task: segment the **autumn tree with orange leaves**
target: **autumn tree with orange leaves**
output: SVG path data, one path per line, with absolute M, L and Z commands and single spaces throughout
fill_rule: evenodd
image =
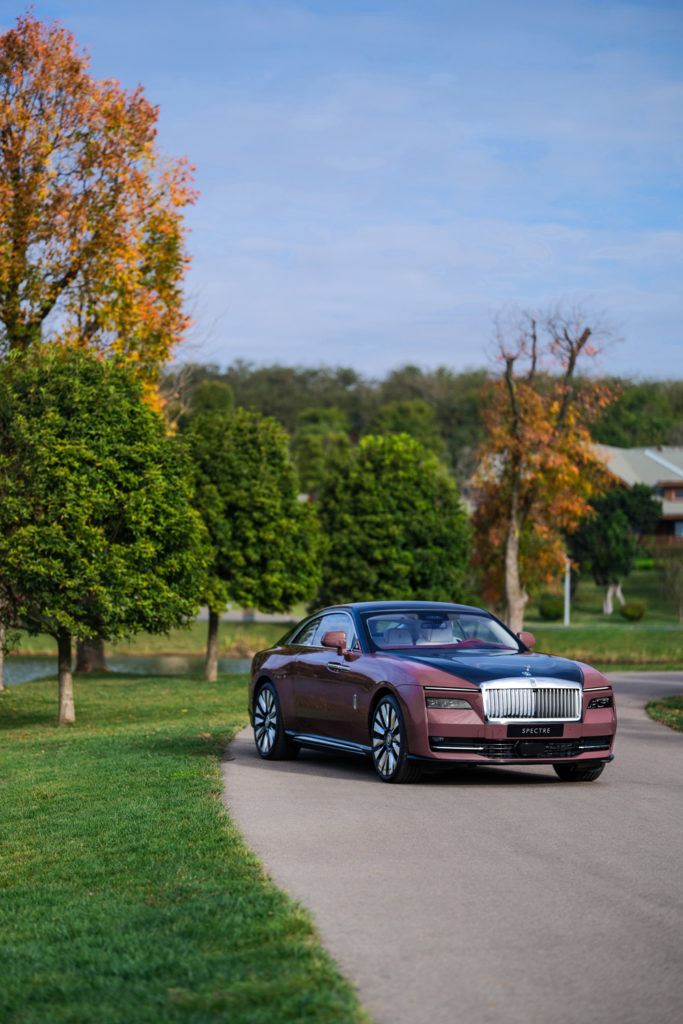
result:
M 476 479 L 477 507 L 474 518 L 477 541 L 476 561 L 482 573 L 484 596 L 493 603 L 505 599 L 509 626 L 517 633 L 523 628 L 524 612 L 531 588 L 557 579 L 564 570 L 566 546 L 562 532 L 575 530 L 581 517 L 590 512 L 590 499 L 601 492 L 605 484 L 604 467 L 592 450 L 589 426 L 612 397 L 604 383 L 583 378 L 577 388 L 578 367 L 596 357 L 609 332 L 603 322 L 590 323 L 583 309 L 555 310 L 539 314 L 518 312 L 496 321 L 496 347 L 502 370 L 483 414 L 487 437 L 479 453 L 479 471 Z
M 189 322 L 182 309 L 182 278 L 188 262 L 182 220 L 183 207 L 194 201 L 190 168 L 185 161 L 166 158 L 155 147 L 158 109 L 145 98 L 142 88 L 126 92 L 116 80 L 97 81 L 88 73 L 89 57 L 77 48 L 73 35 L 55 22 L 40 22 L 29 12 L 0 38 L 0 353 L 54 340 L 121 356 L 138 367 L 140 376 L 150 389 Z

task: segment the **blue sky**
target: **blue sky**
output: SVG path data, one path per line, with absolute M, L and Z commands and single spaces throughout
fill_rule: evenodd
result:
M 616 322 L 622 340 L 605 355 L 601 370 L 637 376 L 683 377 L 683 207 L 681 186 L 683 123 L 683 0 L 479 0 L 444 0 L 241 2 L 35 0 L 35 16 L 59 18 L 89 50 L 95 76 L 117 78 L 129 89 L 140 83 L 161 110 L 159 143 L 166 152 L 191 158 L 201 196 L 188 218 L 193 266 L 187 282 L 188 305 L 196 324 L 179 357 L 225 365 L 237 358 L 260 363 L 350 365 L 373 377 L 405 363 L 460 370 L 490 362 L 492 317 L 506 304 L 535 308 L 558 301 L 583 301 Z M 0 0 L 0 22 L 4 31 L 25 8 Z

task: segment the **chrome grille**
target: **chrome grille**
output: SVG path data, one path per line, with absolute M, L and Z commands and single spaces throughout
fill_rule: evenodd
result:
M 498 722 L 533 721 L 549 722 L 554 721 L 577 721 L 581 720 L 582 702 L 582 690 L 580 684 L 561 680 L 523 678 L 518 680 L 500 679 L 481 684 L 485 715 L 488 721 Z

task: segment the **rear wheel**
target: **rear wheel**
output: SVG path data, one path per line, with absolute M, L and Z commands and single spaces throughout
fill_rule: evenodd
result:
M 285 733 L 279 698 L 275 686 L 270 682 L 266 682 L 258 690 L 254 704 L 254 738 L 257 751 L 262 758 L 278 760 L 295 758 L 298 752 L 298 746 L 290 741 Z
M 557 775 L 562 781 L 571 782 L 586 782 L 596 780 L 602 773 L 604 769 L 604 764 L 567 764 L 555 763 L 553 767 Z
M 400 708 L 395 698 L 388 695 L 381 698 L 373 712 L 371 727 L 371 741 L 373 764 L 380 779 L 385 782 L 394 783 L 414 782 L 418 780 L 421 774 L 421 765 L 417 762 L 409 760 L 404 723 Z

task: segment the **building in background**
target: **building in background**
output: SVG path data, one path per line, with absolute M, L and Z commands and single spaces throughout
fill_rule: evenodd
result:
M 639 483 L 652 487 L 662 502 L 662 515 L 656 531 L 656 538 L 661 541 L 683 541 L 683 447 L 620 448 L 606 445 L 595 445 L 597 450 L 611 473 L 629 487 Z

